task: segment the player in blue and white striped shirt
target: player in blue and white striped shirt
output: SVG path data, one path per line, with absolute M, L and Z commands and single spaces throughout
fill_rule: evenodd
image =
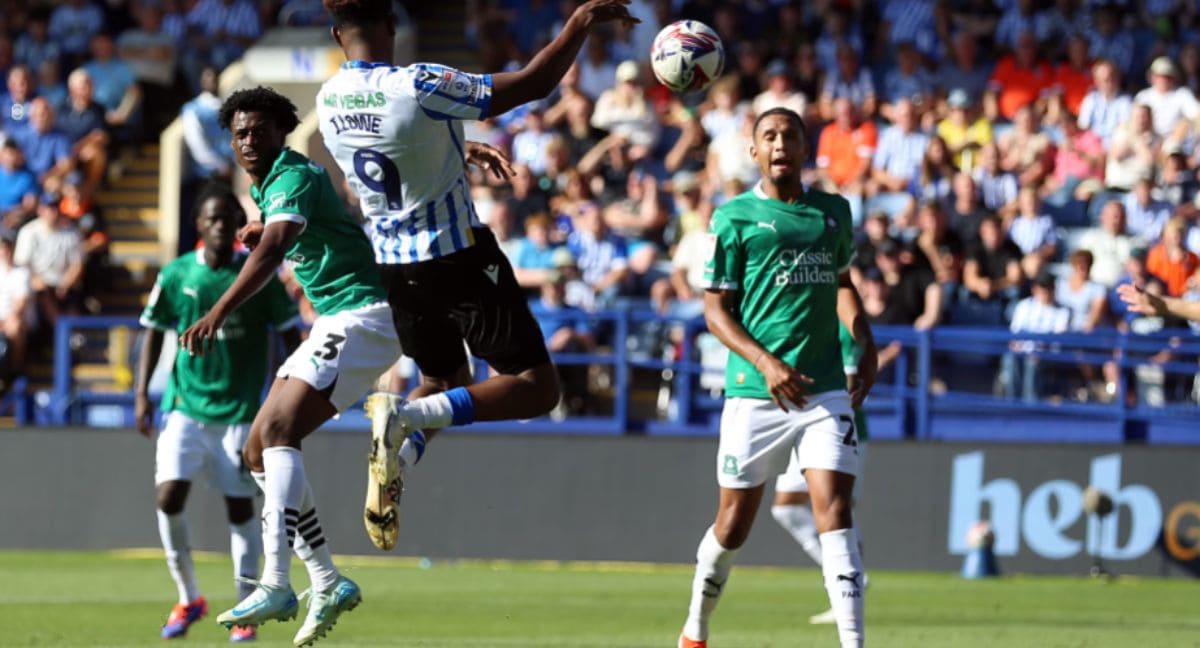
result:
M 358 195 L 369 226 L 377 262 L 381 265 L 402 348 L 415 362 L 424 378 L 406 403 L 395 394 L 376 393 L 367 404 L 373 420 L 372 468 L 366 520 L 369 534 L 380 548 L 389 548 L 398 527 L 394 504 L 399 495 L 403 466 L 414 464 L 432 431 L 477 420 L 529 419 L 549 412 L 559 400 L 558 378 L 540 331 L 510 265 L 490 231 L 482 225 L 472 203 L 464 170 L 463 120 L 481 120 L 546 96 L 555 88 L 574 61 L 591 27 L 613 22 L 637 23 L 627 10 L 628 0 L 590 0 L 577 9 L 557 37 L 517 72 L 476 75 L 432 63 L 393 67 L 394 18 L 390 0 L 323 0 L 334 20 L 333 34 L 348 60 L 322 87 L 316 102 L 323 140 Z M 473 386 L 463 341 L 474 355 L 484 359 L 499 375 Z M 393 428 L 404 428 L 412 433 L 400 451 L 400 463 L 391 449 Z M 394 493 L 393 501 L 383 501 L 371 493 Z

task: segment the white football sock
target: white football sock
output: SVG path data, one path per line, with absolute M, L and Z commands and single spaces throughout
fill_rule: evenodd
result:
M 737 551 L 724 548 L 718 541 L 711 526 L 702 538 L 697 551 L 697 562 L 688 617 L 683 628 L 683 634 L 690 639 L 703 641 L 708 638 L 708 626 L 709 618 L 716 607 L 731 570 Z
M 253 518 L 240 524 L 230 524 L 230 552 L 232 557 L 235 581 L 238 593 L 238 602 L 244 599 L 254 590 L 254 586 L 237 578 L 254 580 L 258 575 L 259 559 L 262 552 L 261 522 Z
M 314 550 L 305 539 L 305 532 L 297 533 L 294 545 L 294 552 L 305 566 L 310 578 L 310 584 L 319 591 L 324 591 L 336 583 L 340 575 L 332 560 L 328 545 L 323 538 L 323 534 L 318 520 L 314 529 L 309 524 L 300 524 L 315 543 L 320 538 L 320 545 Z M 310 484 L 306 484 L 305 492 L 300 509 L 300 520 L 316 520 L 314 498 Z M 261 489 L 265 484 L 265 473 L 253 472 L 251 474 Z
M 848 528 L 823 533 L 819 536 L 823 557 L 823 575 L 831 606 L 836 618 L 839 637 L 843 648 L 857 648 L 863 646 L 865 641 L 864 622 L 865 572 L 861 558 L 856 529 Z
M 167 567 L 178 589 L 179 602 L 185 605 L 197 599 L 200 595 L 195 575 L 186 521 L 183 514 L 168 515 L 160 510 L 156 510 L 159 533 L 166 557 Z
M 453 419 L 453 405 L 445 391 L 416 399 L 401 406 L 404 411 L 403 418 L 411 427 L 422 429 L 441 429 L 451 426 Z
M 822 552 L 814 517 L 808 505 L 792 504 L 772 505 L 771 512 L 774 518 L 797 542 L 805 552 L 818 566 L 822 566 Z
M 262 513 L 262 528 L 264 563 L 263 572 L 260 582 L 267 587 L 283 588 L 290 585 L 289 576 L 291 550 L 294 542 L 300 507 L 307 482 L 304 467 L 302 453 L 297 449 L 285 446 L 278 446 L 263 449 L 263 463 L 266 475 Z

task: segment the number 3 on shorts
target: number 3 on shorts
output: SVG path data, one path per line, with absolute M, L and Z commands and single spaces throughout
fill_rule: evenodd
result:
M 341 349 L 341 345 L 345 342 L 346 338 L 345 336 L 333 333 L 326 333 L 326 339 L 321 348 L 314 351 L 314 356 L 327 361 L 332 361 L 336 359 Z

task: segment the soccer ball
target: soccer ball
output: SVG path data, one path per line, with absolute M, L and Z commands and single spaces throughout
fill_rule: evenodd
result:
M 651 50 L 651 65 L 657 80 L 672 91 L 678 93 L 703 90 L 709 86 L 723 71 L 725 54 L 723 45 L 718 35 L 708 26 L 698 21 L 683 20 L 672 23 L 661 30 L 654 39 Z

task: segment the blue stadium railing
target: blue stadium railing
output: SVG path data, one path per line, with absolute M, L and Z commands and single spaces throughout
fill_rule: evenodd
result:
M 1183 329 L 1147 335 L 1128 335 L 1109 330 L 1086 334 L 1045 335 L 1015 334 L 996 328 L 941 327 L 927 332 L 904 327 L 878 327 L 875 332 L 880 347 L 896 342 L 902 348 L 894 363 L 883 370 L 866 406 L 873 439 L 895 439 L 1109 443 L 1131 442 L 1200 444 L 1200 433 L 1194 423 L 1200 411 L 1190 385 L 1200 374 L 1200 338 Z M 475 432 L 587 434 L 713 435 L 717 431 L 721 394 L 701 386 L 700 374 L 707 371 L 696 351 L 697 335 L 705 330 L 703 319 L 665 318 L 648 311 L 613 311 L 589 315 L 589 321 L 604 328 L 614 342 L 610 353 L 567 353 L 554 356 L 559 366 L 596 365 L 611 371 L 611 410 L 610 414 L 475 425 Z M 55 335 L 54 385 L 50 393 L 31 396 L 34 405 L 16 408 L 15 414 L 21 423 L 80 424 L 94 419 L 87 410 L 100 406 L 108 409 L 107 424 L 132 424 L 132 393 L 94 393 L 73 383 L 70 339 L 76 331 L 139 326 L 134 318 L 67 317 L 60 319 Z M 998 358 L 1011 352 L 1014 341 L 1036 346 L 1040 372 L 1065 383 L 1087 366 L 1098 377 L 1105 362 L 1121 368 L 1116 391 L 1107 401 L 1080 402 L 1060 394 L 1044 394 L 1032 402 L 996 395 Z M 671 359 L 629 348 L 648 327 L 675 328 L 682 347 Z M 635 413 L 635 383 L 648 383 L 669 391 L 672 405 L 664 415 Z M 360 412 L 345 415 L 328 427 L 362 429 L 367 422 Z M 1164 394 L 1173 390 L 1187 394 L 1168 403 Z M 486 367 L 478 366 L 477 376 L 486 375 Z M 1152 357 L 1169 350 L 1172 357 Z M 1026 355 L 1015 353 L 1018 365 Z

